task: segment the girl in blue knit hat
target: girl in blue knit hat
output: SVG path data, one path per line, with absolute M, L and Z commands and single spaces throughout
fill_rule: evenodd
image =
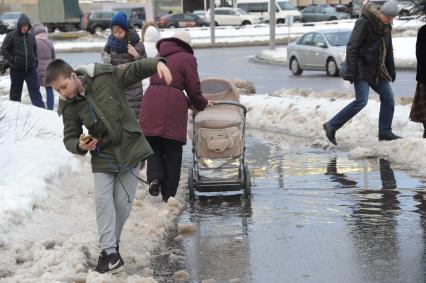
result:
M 144 46 L 140 41 L 138 33 L 129 27 L 127 16 L 124 12 L 119 12 L 114 15 L 111 24 L 111 34 L 108 38 L 107 42 L 102 53 L 102 59 L 104 63 L 116 66 L 124 66 L 129 63 L 146 57 L 146 54 Z M 136 116 L 138 119 L 143 93 L 142 82 L 139 82 L 126 89 L 126 93 L 128 101 Z

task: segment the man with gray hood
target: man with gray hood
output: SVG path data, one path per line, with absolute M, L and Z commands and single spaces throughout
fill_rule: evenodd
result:
M 391 0 L 380 7 L 372 3 L 368 3 L 363 6 L 361 16 L 356 22 L 347 46 L 346 55 L 346 61 L 347 67 L 345 71 L 342 67 L 343 79 L 355 84 L 354 85 L 356 98 L 329 121 L 323 124 L 324 129 L 327 137 L 333 144 L 337 145 L 335 135 L 337 130 L 364 108 L 368 101 L 369 87 L 379 94 L 381 103 L 379 117 L 379 128 L 378 137 L 379 141 L 386 140 L 393 140 L 401 138 L 392 132 L 392 123 L 394 111 L 394 95 L 389 82 L 394 82 L 396 77 L 391 33 L 392 29 L 391 25 L 394 18 L 398 15 L 399 9 L 396 0 Z
M 22 90 L 24 81 L 26 82 L 31 101 L 34 106 L 45 108 L 39 89 L 40 88 L 37 73 L 37 48 L 35 36 L 33 33 L 29 32 L 31 28 L 31 24 L 29 19 L 25 14 L 21 14 L 17 23 L 17 29 L 9 33 L 5 38 L 1 47 L 1 53 L 9 61 L 11 82 L 10 95 L 10 100 L 15 101 L 21 101 Z

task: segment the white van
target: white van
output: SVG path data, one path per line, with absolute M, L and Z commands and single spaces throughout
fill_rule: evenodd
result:
M 257 15 L 263 17 L 265 22 L 269 22 L 269 0 L 237 0 L 237 8 L 244 10 L 250 14 Z M 301 21 L 301 14 L 289 1 L 283 0 L 276 0 L 276 23 L 285 23 L 287 17 L 292 16 L 294 21 Z

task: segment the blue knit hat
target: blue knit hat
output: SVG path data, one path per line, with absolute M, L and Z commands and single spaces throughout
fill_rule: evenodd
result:
M 111 24 L 111 28 L 114 26 L 118 26 L 122 28 L 126 31 L 129 31 L 129 28 L 127 16 L 124 12 L 118 12 L 113 16 Z

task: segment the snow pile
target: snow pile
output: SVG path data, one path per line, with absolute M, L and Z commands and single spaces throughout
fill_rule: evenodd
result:
M 395 64 L 397 68 L 416 68 L 417 63 L 416 60 L 415 47 L 416 49 L 416 37 L 397 37 L 393 39 L 394 54 Z M 281 47 L 274 50 L 264 50 L 259 54 L 255 56 L 259 59 L 270 62 L 283 64 L 287 64 L 287 47 Z
M 120 245 L 120 251 L 130 272 L 116 276 L 102 275 L 90 271 L 95 268 L 99 254 L 97 229 L 95 213 L 93 176 L 91 171 L 89 155 L 78 157 L 67 152 L 62 142 L 63 132 L 62 120 L 55 112 L 37 108 L 26 104 L 7 101 L 0 101 L 0 163 L 3 169 L 0 181 L 0 265 L 0 278 L 6 282 L 156 282 L 152 277 L 152 271 L 148 267 L 153 253 L 158 246 L 163 244 L 165 234 L 170 229 L 176 229 L 175 219 L 182 209 L 186 190 L 180 187 L 176 198 L 171 198 L 167 204 L 163 203 L 159 197 L 155 198 L 150 196 L 146 186 L 141 186 L 136 195 L 130 218 L 124 229 Z M 186 179 L 183 173 L 182 180 Z
M 2 176 L 0 180 L 0 231 L 4 232 L 9 226 L 9 222 L 20 223 L 26 216 L 30 216 L 35 202 L 46 197 L 46 186 L 50 181 L 65 172 L 70 172 L 73 168 L 73 157 L 65 149 L 62 143 L 62 122 L 54 112 L 18 103 L 5 101 L 0 103 L 0 165 L 2 169 Z
M 274 131 L 300 137 L 304 137 L 310 140 L 313 146 L 320 146 L 326 149 L 335 147 L 328 142 L 325 136 L 322 124 L 328 120 L 350 102 L 353 98 L 347 94 L 339 97 L 335 94 L 328 93 L 324 95 L 314 92 L 307 92 L 297 95 L 298 91 L 288 91 L 276 92 L 277 97 L 269 96 L 242 96 L 241 101 L 250 109 L 247 116 L 248 126 L 252 128 Z M 360 158 L 364 157 L 379 156 L 388 159 L 402 168 L 413 170 L 420 175 L 426 175 L 426 170 L 423 165 L 426 160 L 420 156 L 426 156 L 426 144 L 422 138 L 423 128 L 421 124 L 412 122 L 408 119 L 411 105 L 396 105 L 392 131 L 403 136 L 403 139 L 389 142 L 378 142 L 378 117 L 380 102 L 371 98 L 368 105 L 356 116 L 337 132 L 336 137 L 339 149 L 350 150 L 352 157 Z M 375 96 L 373 90 L 371 96 Z

